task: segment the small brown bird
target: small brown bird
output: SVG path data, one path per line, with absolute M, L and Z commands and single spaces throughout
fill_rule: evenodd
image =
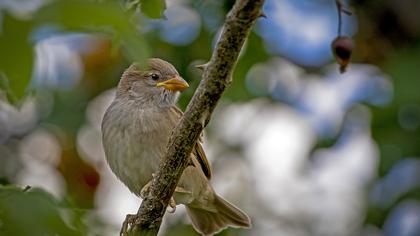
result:
M 172 130 L 183 114 L 175 105 L 180 92 L 188 87 L 187 82 L 182 79 L 175 68 L 169 63 L 160 59 L 153 58 L 148 60 L 148 65 L 143 67 L 133 64 L 124 72 L 118 86 L 116 96 L 114 100 L 105 113 L 102 123 L 102 132 L 103 144 L 108 164 L 117 177 L 136 195 L 142 197 L 147 190 L 153 174 L 157 171 L 160 161 L 163 157 Z M 186 205 L 187 212 L 195 229 L 203 235 L 211 235 L 229 226 L 247 228 L 251 226 L 249 217 L 239 209 L 216 194 L 210 184 L 211 170 L 200 142 L 197 142 L 191 156 L 192 164 L 185 168 L 174 194 L 173 199 L 176 203 Z

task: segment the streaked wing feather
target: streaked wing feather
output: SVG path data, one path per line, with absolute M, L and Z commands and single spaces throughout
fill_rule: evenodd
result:
M 211 171 L 209 163 L 207 159 L 204 151 L 200 142 L 198 141 L 197 140 L 194 151 L 192 151 L 196 154 L 193 156 L 197 157 L 198 160 L 204 173 L 207 178 L 207 179 L 211 179 Z

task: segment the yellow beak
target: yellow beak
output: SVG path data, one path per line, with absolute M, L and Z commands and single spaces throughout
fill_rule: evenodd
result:
M 173 78 L 165 81 L 163 82 L 157 83 L 156 87 L 161 87 L 162 85 L 165 89 L 173 91 L 182 91 L 189 87 L 189 84 L 183 79 L 179 76 L 177 76 Z

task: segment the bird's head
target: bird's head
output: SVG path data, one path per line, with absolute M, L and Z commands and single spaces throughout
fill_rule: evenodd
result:
M 126 97 L 143 102 L 147 102 L 162 106 L 173 105 L 175 104 L 180 92 L 189 87 L 188 83 L 181 77 L 173 65 L 161 59 L 155 58 L 147 60 L 147 65 L 143 66 L 136 64 L 132 64 L 123 74 L 117 89 L 117 97 Z

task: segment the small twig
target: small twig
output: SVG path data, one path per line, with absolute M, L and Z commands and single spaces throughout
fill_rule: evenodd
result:
M 195 65 L 195 68 L 200 69 L 198 70 L 204 71 L 208 65 L 208 63 L 204 63 L 204 64 Z
M 25 192 L 26 192 L 32 188 L 31 186 L 27 185 L 26 185 L 22 191 Z
M 342 32 L 342 13 L 344 13 L 348 15 L 352 15 L 352 11 L 349 9 L 345 8 L 344 3 L 343 4 L 342 0 L 335 0 L 338 14 L 338 29 L 337 36 L 341 36 Z
M 336 0 L 336 3 L 338 15 L 338 27 L 337 36 L 341 36 L 342 20 L 342 14 L 341 16 L 342 11 L 341 10 L 342 6 L 342 2 L 340 0 Z

